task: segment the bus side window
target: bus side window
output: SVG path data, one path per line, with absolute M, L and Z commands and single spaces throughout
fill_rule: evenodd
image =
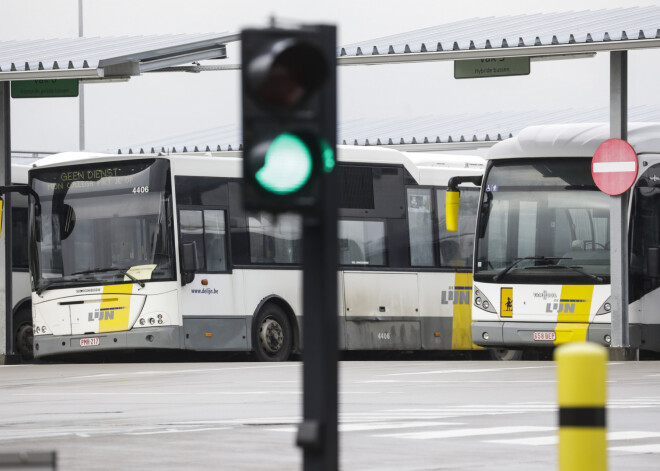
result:
M 227 253 L 226 244 L 227 240 L 226 233 L 225 211 L 216 209 L 206 209 L 202 210 L 180 210 L 181 243 L 195 242 L 197 248 L 198 272 L 221 272 L 227 270 Z
M 206 272 L 207 270 L 205 262 L 204 237 L 203 218 L 203 212 L 200 210 L 180 210 L 179 218 L 180 220 L 181 240 L 181 244 L 189 242 L 195 242 L 197 248 L 198 270 L 200 272 Z
M 339 220 L 339 263 L 342 265 L 365 266 L 380 266 L 385 265 L 385 224 L 383 221 L 371 220 Z
M 440 189 L 436 190 L 439 231 L 440 262 L 442 267 L 451 268 L 470 268 L 472 264 L 477 209 L 479 193 L 476 189 L 467 188 L 461 190 L 458 225 L 458 229 L 456 233 L 451 233 L 446 230 L 446 226 L 444 213 L 445 203 L 445 190 Z
M 275 216 L 265 213 L 253 213 L 248 218 L 250 253 L 250 262 L 260 264 L 297 264 L 302 262 L 302 218 L 296 214 L 282 214 Z
M 225 210 L 204 210 L 204 230 L 205 252 L 206 267 L 209 272 L 227 271 L 226 241 Z
M 435 266 L 435 257 L 433 235 L 433 227 L 431 201 L 431 189 L 407 188 L 407 195 L 408 217 L 408 228 L 410 244 L 410 260 L 411 266 Z

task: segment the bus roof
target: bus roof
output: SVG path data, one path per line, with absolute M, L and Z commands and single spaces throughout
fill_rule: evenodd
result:
M 581 123 L 579 124 L 543 125 L 526 127 L 516 136 L 496 144 L 491 148 L 487 155 L 487 159 L 498 159 L 528 157 L 592 157 L 599 145 L 610 137 L 610 128 L 609 123 Z M 638 154 L 649 153 L 660 153 L 660 123 L 629 123 L 628 130 L 628 141 Z
M 364 147 L 339 145 L 337 149 L 339 162 L 391 165 L 402 165 L 419 184 L 436 185 L 445 185 L 450 177 L 457 175 L 475 175 L 483 173 L 485 161 L 482 157 L 462 154 L 402 152 L 398 150 L 375 146 Z M 211 167 L 217 172 L 227 177 L 240 178 L 242 174 L 241 152 L 210 152 L 171 154 L 110 154 L 79 152 L 68 152 L 51 155 L 34 162 L 33 167 L 47 167 L 80 163 L 90 163 L 101 160 L 110 161 L 162 157 L 171 161 L 175 175 L 196 175 L 201 173 L 208 174 Z

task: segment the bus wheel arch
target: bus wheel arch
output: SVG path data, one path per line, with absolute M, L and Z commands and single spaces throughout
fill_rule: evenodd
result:
M 21 356 L 23 360 L 29 360 L 33 359 L 33 325 L 31 303 L 28 299 L 17 305 L 14 311 L 13 318 L 14 344 L 14 351 Z
M 292 353 L 299 351 L 299 330 L 296 318 L 289 304 L 281 298 L 274 296 L 263 299 L 253 315 L 252 346 L 258 361 L 286 361 Z

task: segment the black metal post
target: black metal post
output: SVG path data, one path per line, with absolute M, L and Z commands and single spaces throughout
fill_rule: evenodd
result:
M 12 236 L 11 213 L 11 193 L 6 193 L 3 198 L 3 223 L 2 227 L 4 246 L 4 269 L 5 301 L 4 305 L 5 313 L 5 339 L 4 360 L 14 352 L 13 339 L 13 325 L 12 312 L 13 308 L 12 291 Z M 11 185 L 11 159 L 10 92 L 10 81 L 5 81 L 0 84 L 0 164 L 3 169 L 0 185 Z
M 337 274 L 337 212 L 334 194 L 334 174 L 325 176 L 326 188 L 323 198 L 323 213 L 319 218 L 307 217 L 304 222 L 303 237 L 304 248 L 303 351 L 304 418 L 298 433 L 298 445 L 303 447 L 304 471 L 333 471 L 338 469 L 338 367 Z

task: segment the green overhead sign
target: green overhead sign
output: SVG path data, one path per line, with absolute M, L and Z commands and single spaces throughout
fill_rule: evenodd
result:
M 45 79 L 41 80 L 11 81 L 11 98 L 43 98 L 66 97 L 77 97 L 79 93 L 79 79 Z
M 480 59 L 460 60 L 454 61 L 454 78 L 457 79 L 522 75 L 528 75 L 530 72 L 530 57 L 507 57 L 505 58 L 492 58 Z

